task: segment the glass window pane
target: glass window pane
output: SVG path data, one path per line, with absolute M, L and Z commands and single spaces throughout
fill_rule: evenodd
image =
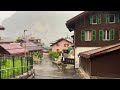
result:
M 114 15 L 110 15 L 110 22 L 114 22 L 115 20 L 115 16 Z
M 93 18 L 93 23 L 97 23 L 97 16 L 94 15 Z

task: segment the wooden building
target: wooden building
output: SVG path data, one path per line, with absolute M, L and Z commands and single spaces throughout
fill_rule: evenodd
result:
M 28 41 L 29 42 L 22 43 L 22 47 L 30 52 L 29 53 L 29 54 L 33 54 L 34 52 L 41 53 L 42 53 L 42 47 L 38 46 L 32 42 Z
M 26 52 L 27 55 L 28 51 L 26 50 L 18 44 L 0 44 L 0 56 L 4 56 L 4 55 L 8 56 L 6 55 L 10 56 L 8 55 L 15 56 L 24 56 Z
M 80 64 L 78 54 L 81 52 L 87 51 L 95 49 L 106 46 L 115 44 L 120 42 L 119 39 L 120 41 L 120 11 L 86 11 L 74 17 L 66 22 L 66 25 L 70 32 L 73 31 L 74 31 L 74 37 L 75 53 L 75 67 L 78 68 L 79 68 L 79 62 Z
M 83 52 L 79 54 L 80 58 L 80 67 L 83 71 L 85 74 L 83 75 L 87 74 L 90 78 L 120 78 L 120 69 L 119 71 L 120 63 L 120 43 L 112 45 L 111 45 L 96 49 L 88 51 Z

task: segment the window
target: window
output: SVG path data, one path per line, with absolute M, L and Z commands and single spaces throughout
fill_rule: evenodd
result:
M 90 24 L 97 24 L 97 16 L 95 15 L 91 16 L 90 17 Z
M 115 23 L 115 14 L 109 14 L 111 15 L 106 15 L 106 23 Z
M 85 41 L 91 41 L 91 31 L 85 31 Z
M 107 29 L 105 33 L 106 35 L 104 39 L 106 40 L 110 40 L 110 31 L 108 30 Z
M 100 30 L 99 33 L 99 40 L 114 40 L 114 36 L 115 34 L 114 29 L 110 29 L 112 30 L 104 30 L 106 31 Z
M 89 31 L 89 30 L 86 31 L 82 30 L 81 33 L 81 41 L 95 41 L 96 39 L 96 31 L 94 30 Z
M 92 17 L 92 24 L 97 24 L 97 16 L 95 15 L 93 16 Z
M 110 30 L 105 30 L 104 33 L 103 40 L 110 40 Z
M 119 41 L 120 39 L 120 30 L 119 32 Z
M 59 46 L 59 44 L 56 44 L 56 46 Z
M 115 15 L 113 14 L 114 15 L 110 15 L 110 23 L 115 23 Z
M 64 47 L 68 47 L 70 45 L 68 44 L 64 44 Z
M 94 16 L 90 16 L 90 24 L 101 24 L 101 15 L 92 15 Z

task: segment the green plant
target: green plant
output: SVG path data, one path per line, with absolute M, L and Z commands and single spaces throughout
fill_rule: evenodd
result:
M 70 53 L 70 52 L 73 48 L 72 47 L 68 47 L 68 53 Z
M 13 62 L 12 58 L 8 58 L 5 60 L 1 61 L 1 78 L 4 79 L 8 79 L 12 77 L 13 75 Z M 15 58 L 14 60 L 14 64 L 15 70 L 14 68 L 15 76 L 17 76 L 22 74 L 21 60 L 19 58 Z M 27 72 L 27 66 L 26 68 L 27 64 L 26 60 L 23 60 L 23 72 Z M 6 61 L 3 65 L 2 62 L 4 61 Z M 30 62 L 28 62 L 28 65 L 30 65 Z M 30 70 L 30 67 L 28 67 L 28 70 Z
M 43 56 L 43 54 L 41 53 L 39 53 L 38 56 L 39 59 L 41 60 Z
M 48 53 L 50 58 L 55 59 L 55 58 L 58 59 L 61 53 L 62 52 L 55 52 L 49 51 L 49 53 Z

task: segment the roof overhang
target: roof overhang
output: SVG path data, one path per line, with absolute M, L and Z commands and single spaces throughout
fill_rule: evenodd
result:
M 5 30 L 5 28 L 4 27 L 0 25 L 0 30 Z
M 78 56 L 86 58 L 90 58 L 101 55 L 107 53 L 120 49 L 120 43 L 116 44 L 103 47 L 97 49 L 86 51 L 81 53 L 80 52 Z
M 76 16 L 72 18 L 66 22 L 66 25 L 70 32 L 75 30 L 75 25 L 76 21 L 83 17 L 84 16 L 85 16 L 94 12 L 95 11 L 85 11 Z

